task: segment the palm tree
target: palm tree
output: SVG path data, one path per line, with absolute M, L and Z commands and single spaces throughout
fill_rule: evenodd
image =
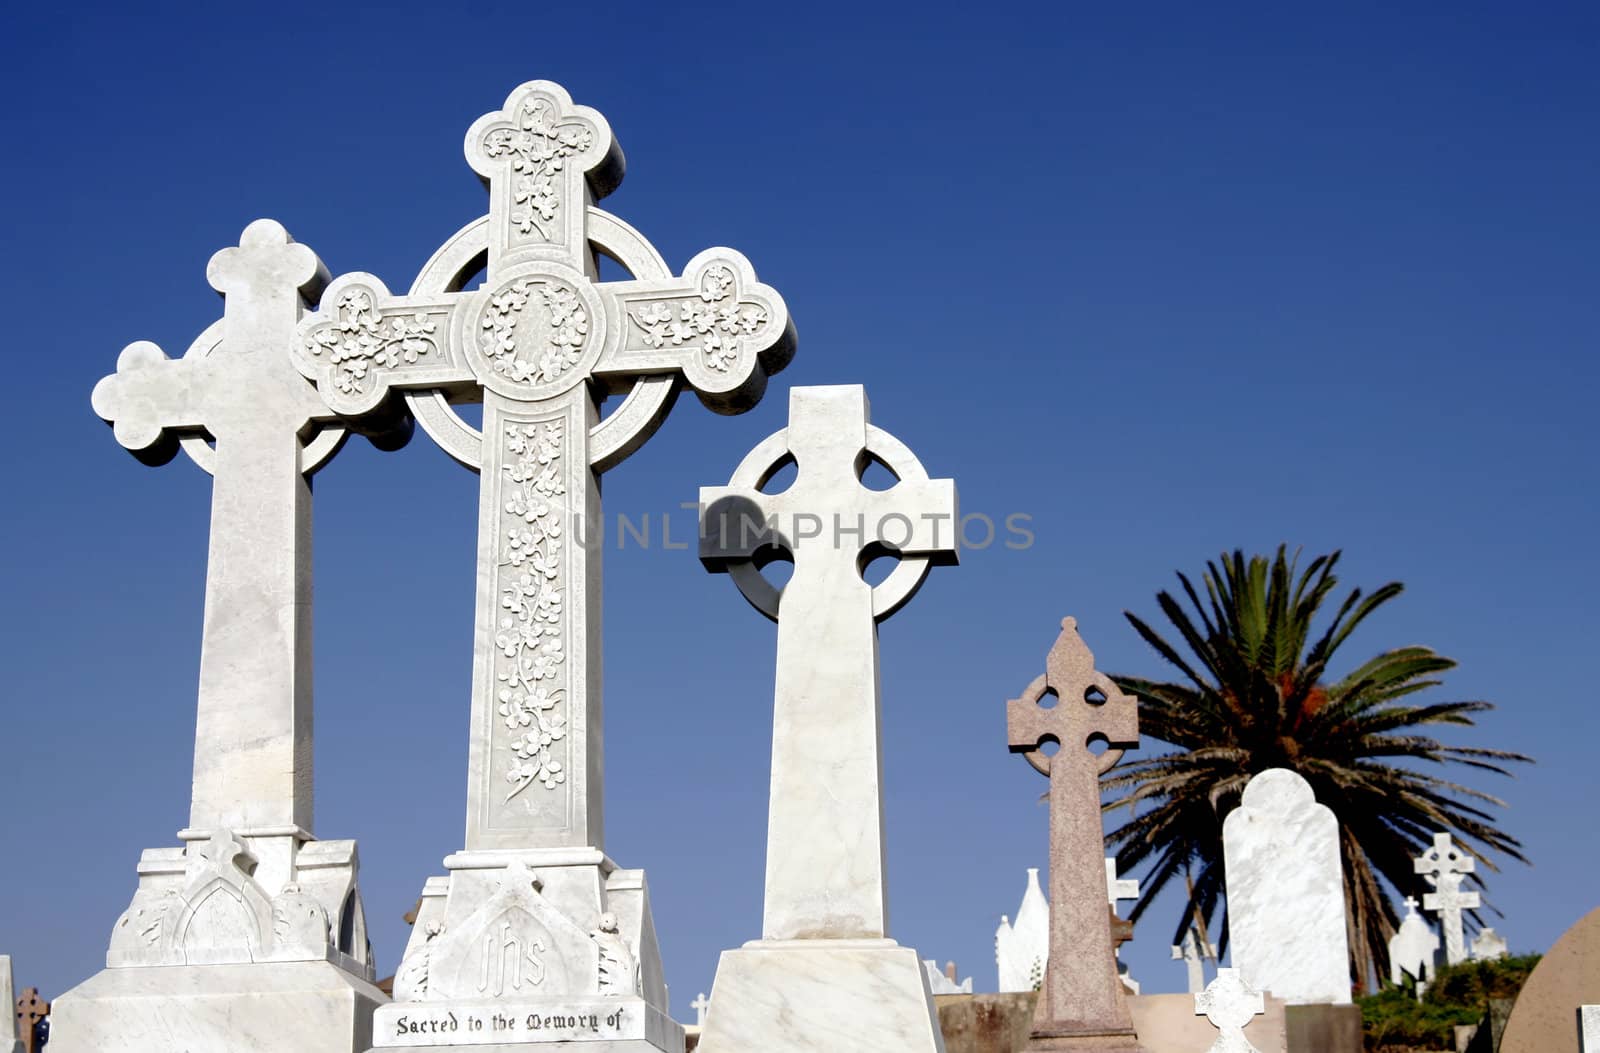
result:
M 1440 684 L 1439 676 L 1457 663 L 1423 646 L 1385 650 L 1333 681 L 1329 669 L 1335 653 L 1362 621 L 1404 589 L 1394 581 L 1367 595 L 1353 589 L 1318 637 L 1311 630 L 1323 603 L 1335 589 L 1338 552 L 1316 558 L 1301 574 L 1281 546 L 1274 559 L 1235 552 L 1207 565 L 1204 600 L 1184 574 L 1178 576 L 1193 613 L 1165 590 L 1156 599 L 1190 654 L 1188 658 L 1131 611 L 1124 614 L 1143 639 L 1184 678 L 1174 683 L 1117 675 L 1119 687 L 1139 697 L 1141 733 L 1172 745 L 1176 750 L 1125 762 L 1103 777 L 1108 812 L 1126 806 L 1134 816 L 1108 836 L 1124 872 L 1154 857 L 1132 920 L 1136 920 L 1170 882 L 1182 878 L 1188 898 L 1173 941 L 1192 928 L 1203 938 L 1225 893 L 1222 857 L 1222 820 L 1237 804 L 1249 777 L 1268 768 L 1290 768 L 1302 775 L 1339 819 L 1352 974 L 1362 990 L 1371 974 L 1387 975 L 1387 942 L 1399 918 L 1380 877 L 1399 890 L 1416 886 L 1412 862 L 1438 830 L 1448 830 L 1491 870 L 1488 849 L 1525 862 L 1518 841 L 1495 827 L 1487 808 L 1504 803 L 1485 793 L 1421 770 L 1451 764 L 1508 775 L 1504 764 L 1532 759 L 1505 751 L 1444 745 L 1420 730 L 1432 724 L 1473 725 L 1472 715 L 1494 708 L 1484 700 L 1411 704 L 1410 696 Z

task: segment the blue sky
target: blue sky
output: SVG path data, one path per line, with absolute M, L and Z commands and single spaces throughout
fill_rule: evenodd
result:
M 891 934 L 993 989 L 992 930 L 1045 855 L 1044 781 L 1005 748 L 1004 702 L 1039 672 L 1061 616 L 1072 613 L 1107 671 L 1160 672 L 1120 612 L 1154 614 L 1154 593 L 1225 548 L 1344 550 L 1348 585 L 1404 580 L 1409 590 L 1346 645 L 1351 663 L 1383 647 L 1423 642 L 1462 662 L 1440 697 L 1489 698 L 1501 708 L 1451 741 L 1526 751 L 1540 760 L 1513 779 L 1471 778 L 1510 804 L 1502 819 L 1534 861 L 1488 877 L 1513 950 L 1542 949 L 1594 904 L 1595 711 L 1585 686 L 1596 633 L 1596 337 L 1600 313 L 1600 15 L 1589 5 L 1367 5 L 1292 11 L 1280 5 L 918 5 L 915 15 L 852 6 L 476 5 L 336 9 L 278 4 L 34 13 L 10 9 L 0 30 L 5 142 L 12 388 L 8 418 L 0 784 L 11 810 L 0 882 L 0 951 L 15 955 L 18 980 L 55 994 L 96 971 L 143 847 L 169 844 L 186 819 L 210 480 L 186 460 L 148 471 L 118 448 L 87 395 L 127 342 L 152 338 L 175 356 L 221 312 L 203 267 L 255 217 L 276 217 L 338 272 L 367 269 L 400 289 L 443 239 L 485 207 L 460 146 L 465 127 L 524 79 L 552 78 L 607 115 L 629 159 L 629 177 L 605 206 L 642 230 L 675 268 L 712 244 L 737 247 L 785 297 L 800 331 L 799 355 L 752 414 L 720 419 L 684 398 L 659 436 L 605 480 L 608 513 L 673 513 L 783 423 L 790 384 L 866 383 L 875 419 L 959 485 L 963 510 L 1033 516 L 1034 546 L 969 552 L 882 629 Z M 380 970 L 393 971 L 416 893 L 462 839 L 477 482 L 420 436 L 396 455 L 353 442 L 316 480 L 317 834 L 358 839 Z M 622 865 L 647 868 L 676 1011 L 711 984 L 718 952 L 759 934 L 775 632 L 690 552 L 632 547 L 605 554 L 608 850 Z M 1145 921 L 1124 955 L 1149 992 L 1182 989 L 1182 964 L 1167 960 L 1175 903 Z

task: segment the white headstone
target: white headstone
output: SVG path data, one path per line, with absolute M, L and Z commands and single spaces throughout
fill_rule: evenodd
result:
M 1233 964 L 1250 988 L 1266 991 L 1290 1004 L 1351 1003 L 1351 992 L 1338 821 L 1330 809 L 1317 803 L 1310 785 L 1294 771 L 1271 768 L 1254 776 L 1245 788 L 1240 806 L 1226 817 L 1223 833 L 1226 888 Z
M 1505 957 L 1508 952 L 1508 944 L 1505 938 L 1499 935 L 1493 927 L 1484 927 L 1477 935 L 1471 945 L 1471 955 L 1474 960 L 1492 960 Z
M 1414 897 L 1405 897 L 1406 915 L 1388 943 L 1392 984 L 1400 985 L 1408 973 L 1416 982 L 1419 995 L 1434 975 L 1440 939 L 1429 924 L 1416 912 L 1417 902 Z
M 1192 929 L 1185 933 L 1182 943 L 1171 948 L 1171 960 L 1181 960 L 1185 963 L 1188 994 L 1198 994 L 1206 988 L 1204 963 L 1195 934 Z
M 924 959 L 922 962 L 931 993 L 937 995 L 972 994 L 972 981 L 970 977 L 959 984 L 939 968 L 935 959 Z
M 1584 1005 L 1579 1008 L 1580 1053 L 1600 1053 L 1600 1005 Z
M 244 230 L 239 245 L 216 252 L 207 268 L 208 282 L 224 296 L 223 318 L 200 334 L 181 359 L 171 360 L 154 343 L 136 342 L 121 351 L 116 372 L 97 383 L 90 400 L 120 443 L 148 463 L 162 463 L 183 448 L 213 479 L 190 818 L 180 847 L 145 850 L 132 903 L 113 929 L 104 972 L 53 1001 L 51 1046 L 66 1053 L 219 1047 L 243 1032 L 270 1027 L 284 1043 L 312 1053 L 347 1051 L 377 1001 L 352 841 L 317 841 L 312 837 L 311 474 L 339 449 L 347 431 L 289 359 L 302 309 L 315 301 L 328 275 L 316 255 L 272 220 L 256 220 Z
M 691 1003 L 691 1008 L 696 1011 L 696 1026 L 703 1028 L 705 1025 L 706 1019 L 710 1004 L 709 1000 L 704 992 L 700 992 L 697 996 L 696 1000 Z
M 1464 876 L 1475 871 L 1475 859 L 1459 850 L 1448 832 L 1439 832 L 1434 835 L 1433 844 L 1415 860 L 1415 872 L 1422 875 L 1434 890 L 1423 896 L 1423 907 L 1438 916 L 1443 938 L 1446 964 L 1454 965 L 1466 960 L 1462 911 L 1480 907 L 1480 895 L 1475 892 L 1462 892 L 1460 888 Z
M 1042 983 L 1048 959 L 1049 937 L 1049 906 L 1040 885 L 1038 868 L 1028 868 L 1026 887 L 1014 923 L 1004 917 L 996 935 L 996 960 L 998 972 L 998 992 L 1025 992 L 1035 990 Z
M 880 776 L 881 766 L 877 624 L 911 598 L 933 563 L 955 561 L 957 498 L 952 480 L 932 480 L 905 444 L 869 423 L 865 391 L 859 386 L 792 388 L 789 425 L 757 446 L 736 468 L 729 486 L 702 489 L 701 558 L 709 570 L 728 572 L 751 605 L 779 623 L 763 940 L 723 953 L 712 993 L 717 1009 L 698 1048 L 704 1053 L 857 1049 L 940 1050 L 943 1046 L 919 958 L 887 939 Z M 862 580 L 860 558 L 880 544 L 900 553 L 899 566 L 877 587 Z M 795 568 L 781 592 L 760 575 L 758 556 L 776 548 L 788 551 Z M 863 487 L 860 471 L 875 458 L 899 481 L 883 492 Z M 795 462 L 795 481 L 779 495 L 761 490 L 777 470 Z
M 1220 1031 L 1219 1036 L 1209 1049 L 1209 1053 L 1261 1053 L 1245 1036 L 1244 1029 L 1256 1015 L 1265 1013 L 1265 994 L 1248 985 L 1235 968 L 1219 968 L 1216 978 L 1203 991 L 1195 995 L 1195 1014 L 1207 1017 L 1208 1021 Z

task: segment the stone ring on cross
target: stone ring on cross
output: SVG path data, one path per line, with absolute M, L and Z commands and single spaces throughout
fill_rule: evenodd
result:
M 910 600 L 922 586 L 934 561 L 930 555 L 902 554 L 895 568 L 883 581 L 872 588 L 872 614 L 875 621 L 881 621 L 896 612 Z M 771 435 L 751 450 L 736 468 L 728 487 L 761 491 L 781 470 L 797 461 L 790 445 L 790 429 L 786 428 Z M 906 445 L 889 433 L 868 423 L 866 427 L 866 453 L 884 467 L 900 482 L 927 482 L 929 478 L 926 469 Z M 783 589 L 772 584 L 760 571 L 765 563 L 756 558 L 728 563 L 727 572 L 746 600 L 768 617 L 776 622 Z M 958 524 L 951 522 L 950 528 L 953 533 Z
M 1039 704 L 1049 692 L 1048 679 L 1047 674 L 1040 674 L 1023 691 L 1019 699 L 1035 705 Z M 1037 771 L 1046 776 L 1051 775 L 1051 757 L 1038 748 L 1023 754 L 1024 758 Z M 1111 748 L 1099 755 L 1098 773 L 1103 774 L 1118 764 L 1125 754 L 1124 748 Z

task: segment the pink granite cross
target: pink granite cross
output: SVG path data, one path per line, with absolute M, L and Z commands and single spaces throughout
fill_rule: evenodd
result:
M 1117 761 L 1124 749 L 1138 746 L 1137 699 L 1119 691 L 1111 680 L 1095 670 L 1093 656 L 1078 635 L 1075 619 L 1068 617 L 1046 660 L 1047 671 L 1007 705 L 1009 747 L 1050 778 L 1051 864 L 1051 920 L 1049 960 L 1027 1050 L 1087 1050 L 1126 1053 L 1140 1049 L 1118 976 L 1111 929 L 1107 922 L 1107 887 L 1098 775 Z M 1106 743 L 1107 753 L 1098 756 L 1088 748 L 1097 740 Z M 1051 756 L 1041 748 L 1052 742 L 1060 748 Z

